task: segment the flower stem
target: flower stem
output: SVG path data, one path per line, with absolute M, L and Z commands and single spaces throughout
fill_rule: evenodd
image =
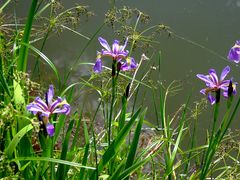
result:
M 112 117 L 114 104 L 116 91 L 117 77 L 118 77 L 116 73 L 116 71 L 117 61 L 115 60 L 113 60 L 112 67 L 112 96 L 111 100 L 110 113 L 108 123 L 108 145 L 110 145 L 111 141 L 111 133 Z

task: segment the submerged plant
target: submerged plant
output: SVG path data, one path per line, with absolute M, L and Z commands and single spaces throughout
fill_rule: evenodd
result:
M 27 106 L 27 110 L 31 112 L 35 115 L 37 115 L 37 116 L 41 123 L 42 122 L 43 122 L 46 128 L 46 130 L 49 136 L 53 136 L 54 134 L 54 126 L 49 121 L 50 116 L 53 114 L 64 114 L 68 115 L 70 112 L 70 106 L 64 98 L 59 97 L 55 100 L 53 100 L 54 93 L 54 89 L 53 85 L 50 85 L 45 97 L 45 103 L 40 97 L 36 97 L 34 101 L 28 105 Z
M 235 63 L 239 63 L 240 61 L 240 40 L 237 40 L 235 44 L 229 51 L 228 56 L 227 56 L 230 61 L 234 61 Z
M 125 71 L 129 70 L 134 69 L 137 67 L 137 63 L 135 62 L 134 58 L 130 57 L 128 57 L 129 51 L 124 49 L 126 48 L 128 39 L 127 38 L 124 44 L 125 45 L 120 45 L 118 40 L 114 40 L 114 41 L 111 49 L 107 41 L 101 37 L 98 38 L 98 39 L 100 43 L 105 49 L 101 49 L 103 50 L 101 52 L 97 52 L 97 57 L 96 62 L 93 69 L 95 73 L 99 73 L 102 72 L 102 62 L 101 57 L 103 57 L 107 56 L 112 57 L 112 60 L 119 63 L 120 67 L 119 69 Z M 124 62 L 121 60 L 123 59 L 127 60 Z
M 230 67 L 228 66 L 226 66 L 223 70 L 220 76 L 220 80 L 218 77 L 215 69 L 210 69 L 209 71 L 209 75 L 197 74 L 197 77 L 205 82 L 207 87 L 199 91 L 203 94 L 208 96 L 208 99 L 212 105 L 220 100 L 220 90 L 223 90 L 223 95 L 224 97 L 228 97 L 228 91 L 230 82 L 232 82 L 233 93 L 234 94 L 236 94 L 236 87 L 237 83 L 231 81 L 233 80 L 225 80 L 225 78 L 230 71 Z M 216 92 L 216 98 L 210 94 L 213 92 Z

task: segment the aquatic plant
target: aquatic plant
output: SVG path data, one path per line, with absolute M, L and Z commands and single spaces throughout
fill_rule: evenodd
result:
M 197 74 L 197 77 L 205 82 L 207 88 L 200 90 L 201 93 L 208 96 L 208 98 L 209 102 L 213 105 L 215 103 L 220 101 L 220 95 L 219 97 L 220 90 L 223 90 L 223 93 L 222 93 L 224 97 L 228 97 L 228 92 L 230 81 L 232 82 L 233 94 L 236 94 L 236 87 L 237 83 L 232 81 L 232 79 L 230 80 L 225 80 L 225 78 L 228 74 L 230 72 L 230 68 L 231 67 L 227 66 L 223 69 L 219 79 L 218 77 L 215 69 L 210 69 L 209 71 L 209 75 Z M 215 94 L 216 92 L 216 98 L 210 94 L 214 92 Z
M 100 73 L 102 70 L 102 62 L 101 58 L 105 56 L 107 56 L 111 57 L 113 61 L 115 61 L 120 64 L 118 65 L 120 66 L 119 70 L 125 71 L 133 69 L 136 69 L 137 65 L 133 57 L 128 57 L 129 51 L 125 49 L 127 45 L 128 40 L 127 38 L 124 44 L 125 45 L 119 45 L 119 41 L 118 40 L 114 40 L 114 41 L 111 49 L 107 41 L 101 37 L 98 38 L 98 39 L 100 43 L 105 49 L 104 50 L 103 48 L 101 52 L 97 52 L 97 55 L 96 62 L 93 69 L 95 73 Z M 122 59 L 124 59 L 126 60 L 124 63 Z
M 54 127 L 49 121 L 50 116 L 53 114 L 64 114 L 68 115 L 70 112 L 70 106 L 67 102 L 66 99 L 59 97 L 58 96 L 56 100 L 53 99 L 54 95 L 54 89 L 53 85 L 50 85 L 48 91 L 46 92 L 45 99 L 45 103 L 40 97 L 36 97 L 34 101 L 26 106 L 27 110 L 31 112 L 35 115 L 37 115 L 38 118 L 46 127 L 47 132 L 49 136 L 53 136 L 54 134 Z
M 239 110 L 240 98 L 234 104 L 237 83 L 233 82 L 233 78 L 226 78 L 230 71 L 230 67 L 226 66 L 219 77 L 215 69 L 210 69 L 208 75 L 200 74 L 196 76 L 207 85 L 200 92 L 207 96 L 213 106 L 209 106 L 206 99 L 198 100 L 192 109 L 191 95 L 187 95 L 186 102 L 175 109 L 168 105 L 169 97 L 175 95 L 183 89 L 180 81 L 174 81 L 169 84 L 162 80 L 161 67 L 161 52 L 152 45 L 161 43 L 155 37 L 163 31 L 169 36 L 174 35 L 167 26 L 160 24 L 145 28 L 150 17 L 136 8 L 132 9 L 125 6 L 121 8 L 116 7 L 113 0 L 112 8 L 105 13 L 106 18 L 93 34 L 88 37 L 72 28 L 78 24 L 82 15 L 87 17 L 92 15 L 87 6 L 78 5 L 65 10 L 59 1 L 41 1 L 33 0 L 29 12 L 28 18 L 18 18 L 16 11 L 17 6 L 16 1 L 8 0 L 0 9 L 0 37 L 0 178 L 15 179 L 147 179 L 204 179 L 211 177 L 218 179 L 227 179 L 234 174 L 235 179 L 239 179 L 239 133 L 229 134 L 228 130 Z M 68 72 L 60 74 L 53 61 L 43 52 L 48 40 L 54 32 L 59 34 L 65 29 L 86 40 L 86 43 Z M 97 52 L 96 63 L 86 62 L 80 62 L 85 51 L 108 24 L 118 36 L 111 46 L 103 37 L 97 38 L 103 49 Z M 44 60 L 43 66 L 48 65 L 53 71 L 55 75 L 51 82 L 57 82 L 56 89 L 60 97 L 54 98 L 54 86 L 50 85 L 43 99 L 40 95 L 41 90 L 48 81 L 41 71 L 39 60 Z M 200 116 L 206 109 L 213 109 L 213 118 L 207 119 L 210 127 L 206 132 L 206 142 L 200 144 L 198 132 Z M 70 75 L 72 71 L 78 68 L 78 64 L 90 65 L 93 71 L 88 79 L 81 77 L 73 82 Z M 15 11 L 15 24 L 4 22 L 4 12 L 7 5 L 15 2 L 13 7 Z M 91 106 L 91 110 L 88 109 L 89 95 L 79 101 L 79 97 L 84 91 L 98 93 L 98 100 L 93 99 L 95 106 Z M 239 63 L 239 40 L 230 50 L 227 58 Z M 146 100 L 152 92 L 155 117 L 147 116 Z M 37 60 L 33 71 L 27 66 L 30 53 Z M 219 111 L 219 106 L 224 105 L 224 101 L 219 103 L 221 92 L 227 100 L 226 111 Z M 111 58 L 112 67 L 106 67 L 103 73 L 103 58 Z M 149 59 L 144 54 L 136 64 L 135 51 L 146 52 Z M 34 47 L 34 42 L 38 42 L 42 40 L 42 45 Z M 36 75 L 44 82 L 33 79 Z M 191 44 L 199 44 L 184 39 Z M 184 93 L 188 94 L 188 89 L 184 89 Z M 147 90 L 140 89 L 143 85 Z M 230 151 L 236 150 L 232 155 Z M 167 113 L 174 110 L 173 114 Z

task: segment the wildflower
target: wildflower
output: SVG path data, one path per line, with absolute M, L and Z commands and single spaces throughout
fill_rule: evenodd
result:
M 232 78 L 231 80 L 225 80 L 225 78 L 230 71 L 230 67 L 228 66 L 226 66 L 223 70 L 221 74 L 220 78 L 219 80 L 216 72 L 215 69 L 210 69 L 209 71 L 209 75 L 197 74 L 197 77 L 202 80 L 206 83 L 207 88 L 200 90 L 201 93 L 208 96 L 208 99 L 212 105 L 217 102 L 218 102 L 218 99 L 211 95 L 211 92 L 215 92 L 217 97 L 219 96 L 220 92 L 220 90 L 223 90 L 223 95 L 224 97 L 228 97 L 228 94 L 229 84 L 232 83 L 232 93 L 235 94 L 236 94 L 236 87 L 237 83 L 236 82 L 232 82 Z
M 125 71 L 129 70 L 134 69 L 137 67 L 137 63 L 135 62 L 134 58 L 130 57 L 128 57 L 129 51 L 127 50 L 125 50 L 127 43 L 128 39 L 127 38 L 124 44 L 125 45 L 119 45 L 119 41 L 118 40 L 114 40 L 114 41 L 111 49 L 107 41 L 101 37 L 98 38 L 98 39 L 100 43 L 104 48 L 101 52 L 97 52 L 97 55 L 96 62 L 93 69 L 95 73 L 100 73 L 102 70 L 102 62 L 101 58 L 107 56 L 112 57 L 113 61 L 116 61 L 121 63 L 121 70 Z M 125 59 L 126 61 L 127 62 L 123 62 L 122 59 Z
M 39 120 L 43 122 L 46 128 L 47 132 L 49 136 L 53 136 L 54 134 L 54 127 L 49 121 L 50 116 L 53 114 L 64 114 L 68 115 L 70 112 L 70 106 L 65 99 L 64 99 L 58 96 L 56 100 L 53 100 L 54 93 L 54 89 L 53 85 L 50 85 L 45 97 L 45 103 L 40 97 L 36 97 L 35 100 L 26 107 L 28 111 L 32 112 L 35 115 L 37 115 Z
M 240 61 L 240 40 L 237 40 L 235 44 L 229 51 L 228 56 L 227 56 L 229 60 L 236 62 L 234 63 L 239 63 Z

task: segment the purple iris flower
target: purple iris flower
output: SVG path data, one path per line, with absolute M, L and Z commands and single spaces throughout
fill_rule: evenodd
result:
M 68 115 L 70 112 L 70 106 L 64 98 L 59 97 L 58 96 L 56 100 L 53 100 L 54 93 L 54 89 L 53 85 L 50 85 L 47 93 L 46 94 L 45 101 L 43 101 L 40 97 L 36 97 L 35 100 L 26 107 L 28 111 L 32 112 L 34 115 L 38 115 L 39 119 L 42 120 L 43 120 L 43 122 L 46 127 L 47 132 L 49 136 L 53 136 L 54 134 L 54 126 L 50 123 L 49 122 L 49 117 L 53 114 L 64 114 Z
M 202 80 L 206 83 L 207 88 L 200 90 L 201 93 L 208 96 L 208 99 L 212 105 L 216 102 L 216 98 L 210 94 L 212 93 L 210 92 L 216 92 L 221 89 L 222 91 L 223 89 L 223 95 L 224 97 L 228 97 L 228 90 L 230 81 L 232 81 L 232 79 L 230 80 L 225 80 L 225 78 L 230 71 L 230 67 L 228 66 L 226 66 L 223 70 L 220 76 L 220 79 L 219 79 L 215 70 L 216 69 L 210 69 L 209 71 L 209 75 L 197 74 L 197 77 Z M 237 83 L 236 82 L 232 82 L 233 92 L 233 94 L 236 94 L 236 87 Z
M 235 44 L 229 51 L 228 55 L 228 59 L 235 62 L 235 63 L 239 63 L 240 61 L 240 40 L 237 40 Z
M 113 57 L 111 58 L 116 61 L 121 63 L 121 70 L 125 71 L 129 70 L 134 69 L 137 67 L 137 63 L 135 61 L 132 57 L 128 57 L 129 51 L 124 49 L 126 48 L 128 39 L 127 38 L 124 44 L 125 45 L 120 45 L 118 40 L 114 40 L 114 41 L 111 48 L 106 40 L 101 37 L 98 38 L 98 39 L 100 43 L 104 48 L 101 52 L 97 52 L 97 55 L 96 62 L 93 69 L 95 73 L 100 73 L 102 70 L 102 62 L 101 58 L 105 56 Z M 121 60 L 123 59 L 127 60 L 124 62 Z

